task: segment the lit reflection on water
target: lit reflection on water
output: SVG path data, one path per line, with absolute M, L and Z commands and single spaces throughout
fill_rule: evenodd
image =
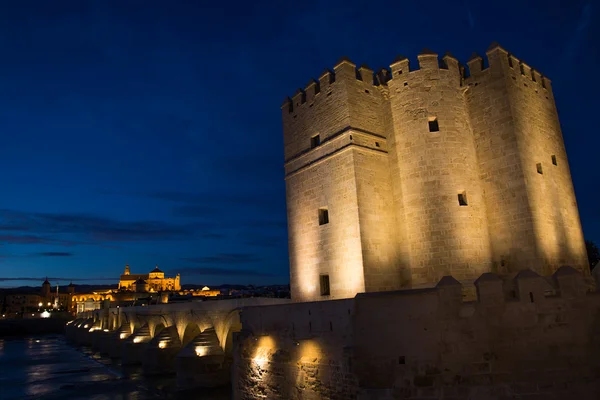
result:
M 104 400 L 120 399 L 125 400 L 139 400 L 163 398 L 174 399 L 190 399 L 190 394 L 176 392 L 174 385 L 175 380 L 173 376 L 144 378 L 139 367 L 123 369 L 118 363 L 94 353 L 88 348 L 74 348 L 67 344 L 63 336 L 42 336 L 32 338 L 9 340 L 0 339 L 0 400 L 11 400 L 32 398 L 47 400 L 77 400 L 81 399 Z M 220 400 L 229 399 L 231 395 L 228 389 L 221 389 L 211 392 L 202 390 L 202 396 L 196 390 L 192 397 L 207 400 Z

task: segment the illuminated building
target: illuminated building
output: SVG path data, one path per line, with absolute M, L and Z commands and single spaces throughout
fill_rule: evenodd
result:
M 174 278 L 166 277 L 165 276 L 164 272 L 160 270 L 157 265 L 149 274 L 131 274 L 129 265 L 126 265 L 124 272 L 120 277 L 119 286 L 119 290 L 136 290 L 135 286 L 137 281 L 141 280 L 146 282 L 148 286 L 147 291 L 153 292 L 168 291 L 177 291 L 181 289 L 180 282 L 180 276 L 178 273 Z
M 352 297 L 357 293 L 432 286 L 447 274 L 463 282 L 471 282 L 486 271 L 508 276 L 528 267 L 545 277 L 567 264 L 589 276 L 584 240 L 550 80 L 494 43 L 487 51 L 489 66 L 483 69 L 483 59 L 475 55 L 467 62 L 470 76 L 450 53 L 439 60 L 437 54 L 427 50 L 418 55 L 419 69 L 411 69 L 407 57 L 397 57 L 390 66 L 375 73 L 365 65 L 358 68 L 345 58 L 282 103 L 292 299 L 298 302 Z

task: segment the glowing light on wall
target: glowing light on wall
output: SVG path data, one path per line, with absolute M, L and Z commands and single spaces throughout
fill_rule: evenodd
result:
M 121 333 L 119 337 L 121 339 L 125 339 L 127 336 L 127 334 L 125 333 Z
M 208 354 L 208 348 L 205 346 L 196 346 L 195 348 L 195 352 L 198 357 L 200 357 L 204 356 Z
M 167 347 L 167 341 L 161 341 L 158 343 L 158 347 L 161 349 L 163 349 Z
M 89 326 L 89 324 L 85 324 L 84 327 L 84 329 L 87 329 Z
M 50 313 L 47 311 L 43 311 L 45 312 L 42 312 L 40 316 L 42 317 L 40 318 L 48 318 L 50 317 Z
M 275 343 L 274 339 L 269 336 L 262 336 L 258 341 L 255 353 L 252 360 L 259 368 L 263 369 L 268 364 L 271 351 L 275 348 Z
M 133 339 L 133 343 L 139 343 L 143 341 L 143 338 L 141 337 L 136 337 Z
M 309 340 L 300 342 L 300 347 L 299 351 L 302 359 L 312 360 L 321 356 L 321 349 L 319 345 L 316 341 L 312 340 Z

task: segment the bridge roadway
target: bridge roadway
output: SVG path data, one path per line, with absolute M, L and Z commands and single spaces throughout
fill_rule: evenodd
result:
M 245 307 L 272 305 L 289 303 L 290 299 L 252 298 L 217 300 L 130 307 L 106 308 L 78 313 L 77 318 L 66 326 L 67 339 L 78 344 L 90 346 L 95 350 L 108 355 L 112 358 L 120 358 L 123 365 L 142 364 L 144 373 L 149 375 L 176 373 L 177 386 L 182 389 L 219 386 L 230 382 L 233 344 L 233 333 L 241 331 L 240 314 Z

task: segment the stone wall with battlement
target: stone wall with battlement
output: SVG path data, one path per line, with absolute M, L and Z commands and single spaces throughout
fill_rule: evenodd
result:
M 477 54 L 468 59 L 466 70 L 450 53 L 441 58 L 427 49 L 418 56 L 419 69 L 411 69 L 408 58 L 398 56 L 390 66 L 375 73 L 365 65 L 359 67 L 345 58 L 282 104 L 292 297 L 295 302 L 349 298 L 358 293 L 433 286 L 442 276 L 451 275 L 465 284 L 490 271 L 509 276 L 527 267 L 547 276 L 566 264 L 589 275 L 579 215 L 550 81 L 494 43 L 487 51 L 487 67 Z M 319 219 L 324 210 L 329 215 L 326 223 Z M 329 279 L 324 289 L 323 276 Z
M 600 293 L 588 291 L 583 275 L 569 267 L 561 267 L 550 278 L 542 277 L 530 270 L 523 270 L 513 279 L 503 279 L 486 272 L 475 281 L 477 300 L 467 301 L 461 284 L 451 276 L 444 277 L 432 288 L 361 294 L 351 299 L 245 308 L 241 314 L 242 331 L 234 336 L 234 399 L 376 399 L 468 399 L 494 400 L 514 398 L 557 399 L 596 399 L 600 393 Z

